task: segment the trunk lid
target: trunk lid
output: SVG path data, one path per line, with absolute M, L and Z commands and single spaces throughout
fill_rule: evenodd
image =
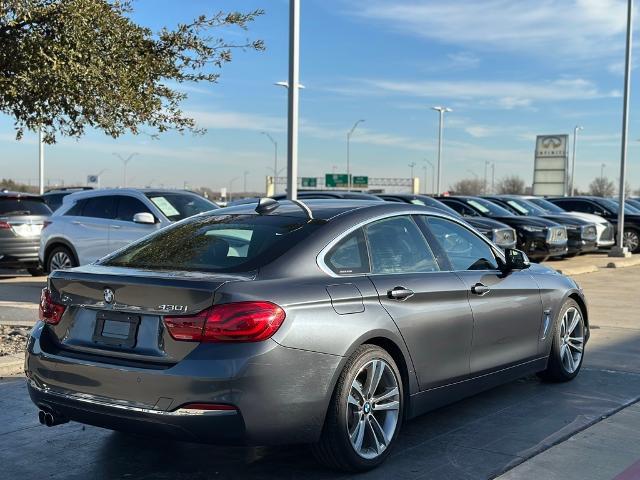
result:
M 185 315 L 194 314 L 213 305 L 215 291 L 226 282 L 250 281 L 252 276 L 246 276 L 188 272 L 164 272 L 135 270 L 126 268 L 90 265 L 82 268 L 53 272 L 49 279 L 49 287 L 54 301 L 67 307 L 60 323 L 56 325 L 47 325 L 45 343 L 55 353 L 97 361 L 116 362 L 143 362 L 140 366 L 155 365 L 159 367 L 167 367 L 178 362 L 192 351 L 199 343 L 174 340 L 164 326 L 163 317 L 167 315 Z

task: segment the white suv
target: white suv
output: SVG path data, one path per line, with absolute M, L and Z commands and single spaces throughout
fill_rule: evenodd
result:
M 191 192 L 174 190 L 140 189 L 107 189 L 79 192 L 66 196 L 61 207 L 44 224 L 40 240 L 39 260 L 47 272 L 90 263 L 134 241 L 174 222 L 199 213 L 219 208 L 213 203 Z

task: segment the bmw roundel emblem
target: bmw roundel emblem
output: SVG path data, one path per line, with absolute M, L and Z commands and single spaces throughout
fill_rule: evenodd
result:
M 113 303 L 114 299 L 115 299 L 115 295 L 113 290 L 109 288 L 105 288 L 103 294 L 104 292 L 104 298 L 105 302 L 109 304 Z

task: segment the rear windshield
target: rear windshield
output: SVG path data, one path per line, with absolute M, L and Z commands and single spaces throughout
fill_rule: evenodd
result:
M 199 271 L 227 273 L 232 272 L 246 272 L 255 270 L 269 263 L 306 238 L 321 225 L 309 223 L 296 217 L 245 215 L 211 215 L 195 217 L 179 224 L 162 230 L 156 234 L 146 238 L 106 258 L 101 263 L 105 265 L 151 270 Z
M 51 215 L 52 211 L 42 200 L 31 198 L 7 197 L 2 197 L 0 200 L 0 215 L 3 216 L 38 215 Z
M 200 213 L 206 212 L 218 208 L 215 204 L 199 196 L 194 194 L 177 192 L 173 193 L 161 192 L 149 192 L 145 194 L 153 204 L 171 221 L 178 221 Z

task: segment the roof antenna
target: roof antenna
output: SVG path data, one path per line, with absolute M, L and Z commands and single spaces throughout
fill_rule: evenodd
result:
M 299 200 L 295 199 L 291 199 L 290 201 L 298 206 L 304 211 L 307 216 L 309 220 L 313 220 L 314 218 L 311 210 L 306 204 Z
M 267 197 L 263 197 L 258 200 L 258 204 L 254 211 L 261 215 L 270 213 L 277 209 L 281 205 L 277 200 Z

